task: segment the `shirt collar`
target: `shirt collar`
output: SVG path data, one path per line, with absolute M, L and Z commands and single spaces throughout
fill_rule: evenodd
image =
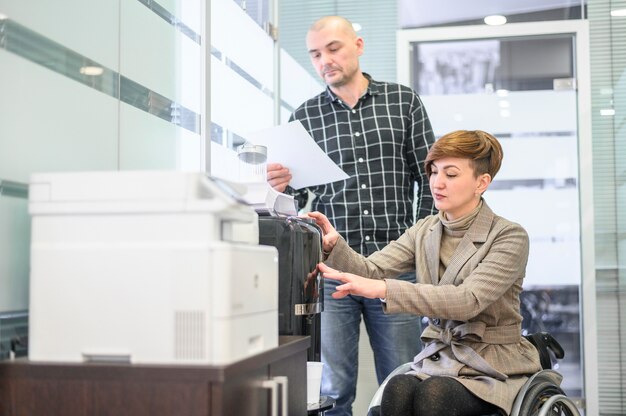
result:
M 366 91 L 363 96 L 372 95 L 377 95 L 383 93 L 383 86 L 381 82 L 378 82 L 372 79 L 370 75 L 364 72 L 363 74 L 369 82 L 368 87 Z M 332 102 L 340 100 L 332 91 L 328 85 L 323 96 L 326 102 Z

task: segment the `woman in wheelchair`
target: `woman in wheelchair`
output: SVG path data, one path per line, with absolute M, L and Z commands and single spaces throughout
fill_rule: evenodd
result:
M 501 166 L 503 154 L 500 142 L 489 133 L 478 131 L 454 131 L 438 139 L 430 150 L 424 166 L 430 179 L 430 190 L 439 213 L 420 220 L 399 238 L 381 250 L 365 258 L 354 252 L 340 236 L 322 213 L 314 212 L 308 214 L 322 228 L 325 263 L 319 264 L 324 277 L 342 282 L 332 296 L 336 299 L 351 295 L 382 299 L 385 313 L 409 313 L 429 317 L 429 326 L 421 333 L 425 348 L 415 357 L 409 373 L 393 376 L 382 393 L 381 415 L 480 415 L 498 413 L 509 414 L 517 394 L 529 376 L 542 369 L 536 348 L 521 335 L 520 295 L 529 251 L 529 237 L 523 227 L 492 213 L 483 196 Z M 396 276 L 413 269 L 417 270 L 417 284 L 395 280 Z

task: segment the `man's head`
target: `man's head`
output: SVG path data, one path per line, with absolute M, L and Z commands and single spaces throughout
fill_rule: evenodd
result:
M 337 16 L 327 16 L 316 21 L 309 29 L 306 39 L 307 49 L 313 65 L 326 84 L 332 87 L 340 87 L 347 84 L 360 74 L 359 57 L 363 51 L 363 39 L 357 36 L 350 22 L 344 18 Z

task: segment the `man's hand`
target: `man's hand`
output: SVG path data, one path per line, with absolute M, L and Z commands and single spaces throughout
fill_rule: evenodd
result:
M 267 181 L 270 185 L 274 189 L 279 192 L 284 192 L 289 183 L 292 178 L 289 169 L 280 164 L 276 163 L 271 163 L 267 165 Z
M 357 295 L 372 299 L 379 298 L 386 298 L 386 282 L 383 280 L 368 279 L 354 274 L 346 273 L 330 268 L 323 263 L 319 263 L 318 268 L 323 273 L 323 277 L 330 279 L 337 280 L 344 283 L 336 287 L 336 292 L 332 293 L 332 297 L 336 299 L 340 299 L 350 295 Z

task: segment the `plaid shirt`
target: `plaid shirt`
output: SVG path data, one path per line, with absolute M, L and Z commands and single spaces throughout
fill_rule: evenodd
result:
M 398 84 L 373 81 L 369 75 L 365 74 L 370 82 L 367 91 L 351 109 L 328 89 L 302 104 L 291 116 L 290 121 L 300 120 L 308 132 L 333 161 L 349 175 L 350 179 L 308 188 L 315 196 L 311 209 L 324 213 L 350 246 L 358 252 L 366 256 L 381 249 L 391 241 L 396 239 L 414 223 L 416 213 L 418 219 L 434 213 L 433 201 L 423 163 L 430 147 L 435 139 L 428 117 L 419 96 L 409 88 Z M 305 206 L 308 192 L 304 189 L 295 193 L 301 207 Z M 417 206 L 415 214 L 413 203 L 416 182 L 417 186 Z

